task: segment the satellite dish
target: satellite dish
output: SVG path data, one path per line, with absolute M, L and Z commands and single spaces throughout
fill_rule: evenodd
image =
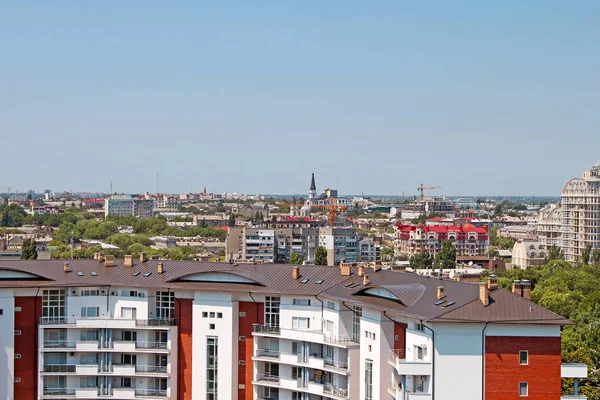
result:
M 471 266 L 473 265 L 473 261 L 469 261 L 468 265 Z

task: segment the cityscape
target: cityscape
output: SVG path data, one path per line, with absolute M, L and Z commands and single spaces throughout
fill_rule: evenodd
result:
M 79 2 L 70 0 L 15 2 L 0 4 L 0 77 L 0 123 L 3 168 L 0 177 L 0 400 L 600 400 L 600 157 L 599 2 L 583 0 L 573 4 L 551 0 L 486 2 L 302 1 L 161 2 L 150 0 Z

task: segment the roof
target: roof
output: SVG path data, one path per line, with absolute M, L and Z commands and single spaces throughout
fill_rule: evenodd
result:
M 299 266 L 283 264 L 238 264 L 189 261 L 166 261 L 150 260 L 143 263 L 136 259 L 132 268 L 123 267 L 123 260 L 115 260 L 115 267 L 106 267 L 103 263 L 93 260 L 68 260 L 71 272 L 65 273 L 63 269 L 64 262 L 60 260 L 0 260 L 0 288 L 37 287 L 81 287 L 116 286 L 136 288 L 250 293 L 303 295 L 317 296 L 321 299 L 330 299 L 381 311 L 398 316 L 427 321 L 485 322 L 558 324 L 563 325 L 569 321 L 538 306 L 523 298 L 500 289 L 491 293 L 491 306 L 483 307 L 480 302 L 478 285 L 450 280 L 433 278 L 412 273 L 368 270 L 369 283 L 365 285 L 355 266 L 350 276 L 342 276 L 338 267 L 300 265 L 300 279 L 292 279 L 292 269 Z M 437 297 L 437 286 L 444 286 L 445 302 L 439 305 Z M 10 271 L 31 274 L 30 278 L 16 277 L 7 280 Z M 163 263 L 165 273 L 159 274 L 156 267 L 159 262 Z M 222 280 L 216 278 L 229 275 L 232 279 Z M 380 292 L 389 294 L 381 297 Z

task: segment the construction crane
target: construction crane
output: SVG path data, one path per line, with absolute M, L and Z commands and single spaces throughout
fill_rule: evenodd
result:
M 335 198 L 329 196 L 328 200 L 328 204 L 321 205 L 315 204 L 311 204 L 310 207 L 313 208 L 324 209 L 328 209 L 329 214 L 328 219 L 330 227 L 334 227 L 335 223 L 336 213 L 342 211 L 342 212 L 347 211 L 347 206 L 343 206 L 335 204 Z M 297 207 L 303 207 L 307 205 L 295 203 L 289 203 L 278 202 L 274 203 L 278 206 Z
M 420 191 L 420 198 L 422 202 L 424 199 L 424 192 L 425 190 L 429 190 L 438 189 L 442 187 L 440 186 L 426 186 L 422 183 L 421 183 L 417 190 Z

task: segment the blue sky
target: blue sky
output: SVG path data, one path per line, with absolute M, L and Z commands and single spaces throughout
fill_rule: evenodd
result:
M 214 192 L 306 193 L 312 171 L 316 173 L 318 190 L 327 186 L 339 189 L 340 193 L 415 194 L 418 183 L 442 186 L 441 194 L 558 195 L 564 182 L 600 160 L 600 51 L 600 1 L 414 1 L 173 1 L 6 1 L 0 3 L 0 135 L 4 170 L 0 177 L 0 191 L 9 186 L 21 189 L 108 190 L 110 180 L 115 190 L 129 192 L 155 190 L 158 171 L 161 191 L 178 192 L 207 188 Z

